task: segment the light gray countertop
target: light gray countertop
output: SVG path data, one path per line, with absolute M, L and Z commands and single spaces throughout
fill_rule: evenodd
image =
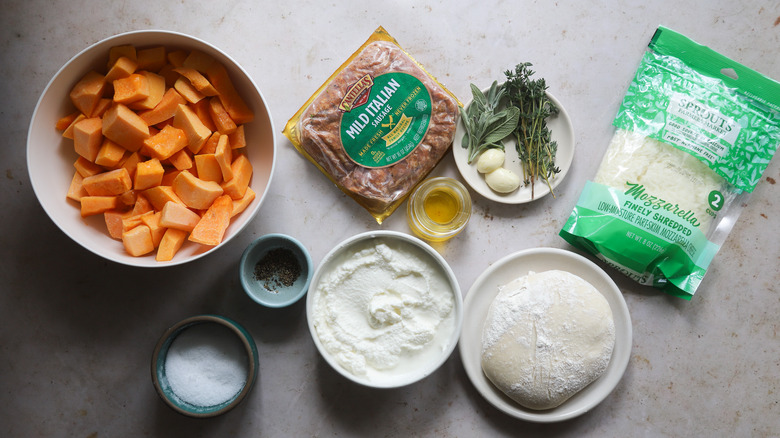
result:
M 774 158 L 691 303 L 637 285 L 608 270 L 623 292 L 634 324 L 630 364 L 617 388 L 593 410 L 568 422 L 545 425 L 519 421 L 500 412 L 482 398 L 467 378 L 457 350 L 435 374 L 402 389 L 378 390 L 357 386 L 338 374 L 319 356 L 307 328 L 304 302 L 283 310 L 262 309 L 243 294 L 236 273 L 241 252 L 251 240 L 270 232 L 288 233 L 305 243 L 316 265 L 335 244 L 361 231 L 384 229 L 409 232 L 403 207 L 380 226 L 364 210 L 330 184 L 281 134 L 284 123 L 319 86 L 380 24 L 464 102 L 469 100 L 469 82 L 485 86 L 519 62 L 530 61 L 571 115 L 576 137 L 575 161 L 555 200 L 549 196 L 526 205 L 502 205 L 474 195 L 473 218 L 463 233 L 437 249 L 454 269 L 464 295 L 479 274 L 497 260 L 519 250 L 542 246 L 572 249 L 558 235 L 584 184 L 594 173 L 612 133 L 611 121 L 650 37 L 658 25 L 668 26 L 774 79 L 780 79 L 780 7 L 772 1 L 543 2 L 517 1 L 258 2 L 62 1 L 3 1 L 0 16 L 2 127 L 0 201 L 0 435 L 11 437 L 54 436 L 99 437 L 128 436 L 687 436 L 780 436 L 779 248 L 780 200 L 775 181 L 780 180 L 780 159 Z M 38 97 L 57 70 L 81 49 L 111 35 L 136 29 L 168 29 L 200 37 L 228 53 L 252 75 L 269 104 L 277 137 L 278 166 L 268 195 L 255 221 L 223 248 L 190 264 L 160 269 L 135 269 L 109 262 L 78 246 L 54 225 L 37 202 L 27 175 L 25 149 L 28 125 Z M 165 329 L 179 320 L 198 313 L 219 313 L 241 322 L 255 338 L 260 352 L 259 381 L 245 402 L 227 415 L 207 420 L 190 419 L 173 412 L 156 396 L 148 368 L 154 344 Z M 459 177 L 450 152 L 432 174 Z

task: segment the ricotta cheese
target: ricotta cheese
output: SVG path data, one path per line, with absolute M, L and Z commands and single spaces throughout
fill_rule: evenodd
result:
M 321 344 L 336 360 L 340 366 L 351 374 L 373 380 L 410 371 L 438 357 L 449 345 L 452 332 L 455 328 L 454 301 L 453 291 L 443 270 L 424 252 L 410 243 L 379 240 L 364 242 L 352 252 L 333 262 L 331 269 L 323 274 L 314 292 L 313 301 L 313 324 Z

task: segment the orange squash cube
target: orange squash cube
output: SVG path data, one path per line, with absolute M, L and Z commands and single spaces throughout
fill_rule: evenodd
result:
M 76 170 L 73 177 L 67 193 L 66 197 L 75 201 L 80 202 L 81 198 L 89 195 L 83 187 L 83 176 Z
M 171 186 L 167 186 L 161 185 L 162 186 L 157 186 L 147 189 L 142 192 L 145 197 L 149 200 L 154 207 L 154 209 L 160 211 L 165 206 L 167 202 L 175 202 L 185 206 L 183 201 L 176 195 Z
M 137 61 L 139 70 L 145 70 L 153 72 L 158 72 L 167 63 L 166 54 L 166 48 L 163 46 L 154 47 L 137 50 Z
M 164 169 L 159 159 L 155 158 L 150 159 L 150 160 L 138 163 L 136 167 L 136 171 L 134 179 L 134 190 L 144 190 L 161 184 L 164 173 Z
M 93 111 L 101 98 L 102 98 L 106 88 L 106 84 L 104 76 L 94 71 L 90 71 L 72 88 L 69 97 L 76 108 L 87 117 L 91 117 Z
M 218 183 L 211 181 L 205 181 L 198 178 L 187 171 L 182 171 L 174 180 L 172 186 L 173 190 L 176 194 L 188 207 L 199 210 L 207 209 L 217 197 L 223 194 L 223 190 Z
M 90 196 L 117 196 L 131 189 L 132 185 L 131 179 L 128 172 L 125 168 L 121 168 L 114 170 L 105 172 L 84 178 L 82 182 L 84 188 Z
M 231 214 L 233 209 L 232 199 L 227 195 L 222 195 L 215 199 L 214 201 L 204 214 L 190 234 L 188 240 L 198 243 L 211 246 L 215 246 L 222 242 L 224 234 L 230 223 Z
M 81 216 L 84 217 L 103 213 L 109 210 L 117 208 L 117 196 L 85 196 L 80 199 L 81 209 Z
M 112 85 L 115 80 L 128 77 L 137 71 L 138 66 L 137 62 L 125 56 L 120 56 L 109 70 L 105 77 L 105 82 Z
M 233 200 L 233 209 L 231 213 L 231 218 L 239 214 L 244 211 L 255 198 L 257 194 L 249 187 L 248 187 L 243 197 L 237 200 Z
M 124 57 L 128 58 L 134 62 L 137 62 L 137 52 L 135 46 L 128 44 L 122 45 L 114 46 L 109 49 L 109 54 L 108 59 L 107 68 L 112 68 L 119 58 Z
M 214 154 L 199 154 L 194 156 L 195 166 L 199 178 L 205 181 L 213 181 L 217 183 L 222 182 L 222 171 L 218 162 Z
M 114 93 L 113 101 L 118 103 L 127 104 L 143 100 L 148 98 L 150 93 L 149 81 L 146 76 L 135 73 L 127 77 L 118 79 L 113 81 Z
M 95 164 L 109 168 L 115 168 L 121 161 L 124 157 L 126 149 L 112 141 L 108 139 L 104 139 L 102 144 L 95 159 Z
M 175 255 L 183 245 L 189 232 L 172 228 L 167 228 L 159 245 L 156 256 L 156 261 L 171 261 Z
M 184 231 L 191 232 L 200 220 L 200 216 L 196 213 L 187 207 L 175 202 L 167 202 L 161 212 L 160 225 L 167 228 L 172 228 L 179 229 Z
M 165 160 L 188 145 L 187 137 L 184 130 L 178 128 L 171 125 L 167 125 L 159 132 L 145 140 L 144 144 L 154 158 L 161 160 Z
M 132 256 L 138 257 L 152 252 L 155 248 L 150 229 L 145 225 L 139 225 L 129 230 L 122 233 L 122 241 L 126 251 Z
M 109 109 L 103 116 L 103 135 L 120 145 L 131 151 L 137 151 L 143 144 L 144 140 L 150 136 L 149 129 L 144 120 L 139 117 L 136 113 L 123 104 L 116 104 Z
M 212 133 L 200 120 L 193 110 L 186 105 L 179 105 L 174 116 L 173 126 L 184 131 L 188 142 L 188 147 L 192 153 L 196 153 L 200 150 L 206 140 Z
M 102 119 L 98 118 L 87 118 L 76 123 L 73 131 L 75 152 L 89 161 L 94 163 L 103 142 L 102 125 Z
M 248 159 L 245 155 L 239 155 L 233 162 L 231 166 L 233 177 L 230 181 L 224 182 L 221 185 L 226 194 L 230 195 L 232 199 L 239 199 L 244 196 L 252 176 L 252 166 Z
M 164 94 L 161 100 L 153 109 L 139 113 L 139 117 L 149 126 L 158 124 L 173 117 L 175 114 L 180 104 L 185 104 L 188 102 L 173 88 L 168 88 Z
M 164 77 L 148 71 L 140 71 L 139 74 L 145 77 L 148 83 L 149 94 L 147 98 L 127 104 L 131 109 L 138 110 L 149 110 L 154 108 L 161 101 L 166 90 Z

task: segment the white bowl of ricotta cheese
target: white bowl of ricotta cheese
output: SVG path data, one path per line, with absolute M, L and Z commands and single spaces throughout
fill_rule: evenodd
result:
M 373 231 L 356 235 L 340 243 L 325 256 L 314 274 L 307 296 L 307 319 L 312 338 L 323 358 L 338 372 L 350 380 L 369 387 L 392 388 L 412 384 L 435 372 L 448 358 L 456 346 L 461 329 L 463 314 L 462 296 L 456 277 L 443 257 L 430 246 L 417 238 L 396 231 Z

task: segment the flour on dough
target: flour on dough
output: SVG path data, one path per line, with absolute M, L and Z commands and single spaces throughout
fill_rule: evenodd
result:
M 496 387 L 524 407 L 537 410 L 550 409 L 558 406 L 602 375 L 608 366 L 615 341 L 615 328 L 610 306 L 602 294 L 588 282 L 573 274 L 558 270 L 536 273 L 532 272 L 501 287 L 489 310 L 482 333 L 482 367 L 485 374 Z

